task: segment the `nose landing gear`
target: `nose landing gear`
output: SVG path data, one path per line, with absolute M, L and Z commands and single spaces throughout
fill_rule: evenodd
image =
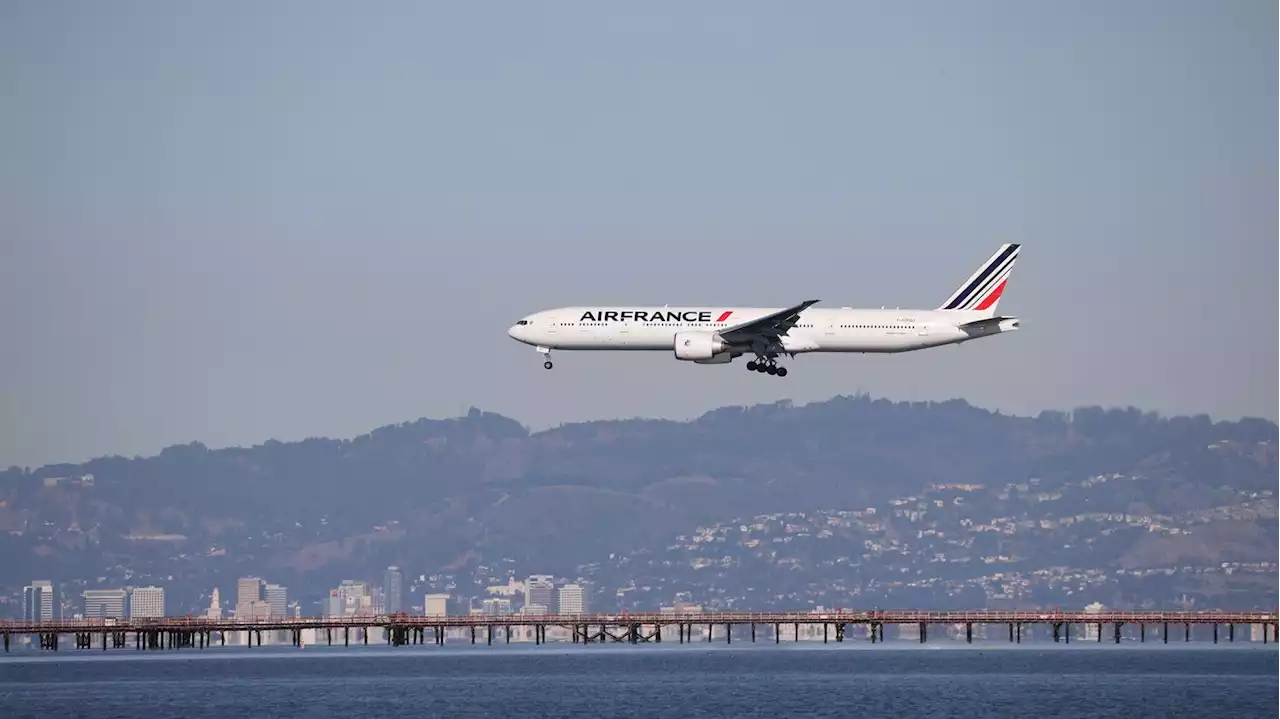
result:
M 546 370 L 550 370 L 553 368 L 553 364 L 550 358 L 550 348 L 540 346 L 535 349 L 544 356 L 544 361 L 543 365 Z

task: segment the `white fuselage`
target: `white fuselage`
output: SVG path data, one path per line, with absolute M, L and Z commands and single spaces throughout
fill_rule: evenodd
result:
M 575 350 L 673 351 L 677 332 L 713 332 L 780 311 L 779 308 L 718 307 L 566 307 L 539 312 L 528 316 L 509 329 L 509 335 L 520 342 L 546 349 Z M 887 353 L 902 352 L 955 343 L 1017 329 L 1017 320 L 1011 319 L 977 328 L 961 329 L 960 325 L 990 317 L 991 313 L 947 310 L 810 308 L 803 311 L 798 322 L 781 340 L 781 351 L 790 354 L 817 352 L 848 353 Z M 752 352 L 750 346 L 732 347 L 731 356 Z

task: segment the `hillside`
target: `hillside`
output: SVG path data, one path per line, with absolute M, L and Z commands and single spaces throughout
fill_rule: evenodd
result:
M 760 607 L 874 603 L 930 606 L 1058 603 L 1166 604 L 1181 595 L 1217 606 L 1275 605 L 1277 571 L 1277 426 L 1261 419 L 1213 423 L 1206 417 L 1162 417 L 1138 411 L 1092 408 L 1014 418 L 959 402 L 899 403 L 859 396 L 794 407 L 788 403 L 716 410 L 690 422 L 635 420 L 579 423 L 532 434 L 513 419 L 473 409 L 466 417 L 393 424 L 349 440 L 321 439 L 214 450 L 197 443 L 171 447 L 149 458 L 107 457 L 80 464 L 0 472 L 0 590 L 12 600 L 34 577 L 55 579 L 74 597 L 85 587 L 164 583 L 171 613 L 203 606 L 210 586 L 221 586 L 225 598 L 239 576 L 258 575 L 287 585 L 307 611 L 343 578 L 375 580 L 389 563 L 430 578 L 414 588 L 474 597 L 507 574 L 549 573 L 591 581 L 594 606 L 656 606 L 687 590 L 698 602 Z

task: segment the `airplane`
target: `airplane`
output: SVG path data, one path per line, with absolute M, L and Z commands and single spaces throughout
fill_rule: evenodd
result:
M 532 346 L 545 357 L 544 368 L 552 369 L 551 350 L 672 351 L 676 359 L 699 364 L 725 364 L 744 354 L 754 357 L 746 363 L 747 370 L 785 378 L 788 369 L 778 364 L 779 357 L 811 353 L 897 353 L 954 344 L 1019 330 L 1018 317 L 995 314 L 1021 244 L 1004 244 L 935 310 L 899 309 L 812 308 L 821 300 L 807 300 L 788 308 L 723 307 L 581 306 L 550 309 L 525 316 L 507 330 L 511 338 Z

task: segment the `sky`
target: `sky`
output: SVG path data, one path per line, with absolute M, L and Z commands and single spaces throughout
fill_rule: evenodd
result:
M 1095 404 L 1228 419 L 1277 416 L 1277 5 L 1273 2 L 1159 0 L 1106 3 L 944 2 L 376 2 L 51 2 L 0 4 L 0 338 L 0 467 L 149 453 L 195 440 L 213 447 L 359 434 L 388 423 L 462 415 L 472 406 L 509 415 L 536 430 L 569 421 L 624 417 L 690 418 L 715 407 L 869 393 L 894 399 L 955 399 L 1018 415 Z M 557 353 L 554 371 L 505 332 L 521 316 L 554 306 L 591 304 L 788 306 L 813 297 L 830 306 L 934 308 L 1004 241 L 1024 245 L 999 309 L 1023 320 L 1018 334 L 895 356 L 800 356 L 784 380 L 730 365 L 694 366 L 662 353 Z

